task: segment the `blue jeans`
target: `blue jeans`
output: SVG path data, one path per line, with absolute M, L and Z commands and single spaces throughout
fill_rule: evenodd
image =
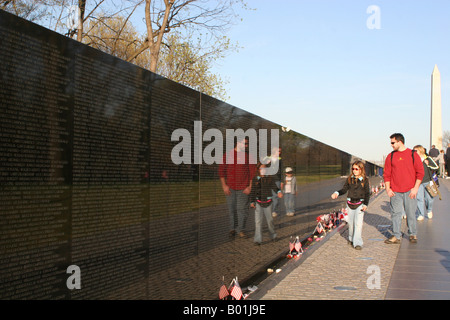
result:
M 396 192 L 394 196 L 390 198 L 391 219 L 392 221 L 393 234 L 397 239 L 401 239 L 402 235 L 401 230 L 402 218 L 402 214 L 404 210 L 407 218 L 408 231 L 408 235 L 417 235 L 416 218 L 415 214 L 417 209 L 417 199 L 412 199 L 409 197 L 410 191 L 404 193 Z
M 262 241 L 262 226 L 263 216 L 265 217 L 268 227 L 268 229 L 271 234 L 271 239 L 275 239 L 277 235 L 275 232 L 272 215 L 272 205 L 269 205 L 269 206 L 265 208 L 261 207 L 258 203 L 256 203 L 255 218 L 255 231 L 254 242 L 261 243 Z
M 347 205 L 348 211 L 348 227 L 349 235 L 348 240 L 352 242 L 354 247 L 363 245 L 362 234 L 363 221 L 364 215 L 364 211 L 361 211 L 363 204 L 362 204 L 355 209 L 350 209 Z
M 295 211 L 295 194 L 289 193 L 285 193 L 283 196 L 286 209 L 286 213 L 294 213 Z
M 425 183 L 422 183 L 419 187 L 418 193 L 417 196 L 417 217 L 421 216 L 424 217 L 426 211 L 427 214 L 428 213 L 432 212 L 432 208 L 434 200 L 434 198 L 430 196 L 428 192 L 425 187 L 429 182 Z
M 247 218 L 248 218 L 249 204 L 249 196 L 243 193 L 243 190 L 234 190 L 230 188 L 231 195 L 227 196 L 227 202 L 229 213 L 230 230 L 234 230 L 239 233 L 245 230 Z

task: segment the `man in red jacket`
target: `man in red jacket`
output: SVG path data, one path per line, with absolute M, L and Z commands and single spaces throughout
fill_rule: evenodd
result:
M 249 207 L 249 195 L 251 191 L 252 184 L 252 180 L 256 172 L 256 161 L 248 152 L 248 138 L 235 142 L 235 147 L 224 155 L 222 164 L 219 165 L 219 175 L 223 190 L 227 198 L 227 202 L 230 218 L 230 235 L 237 233 L 242 237 L 245 237 L 245 230 Z
M 401 223 L 403 210 L 406 213 L 409 238 L 412 243 L 417 243 L 417 233 L 415 212 L 417 208 L 417 201 L 416 197 L 421 182 L 424 176 L 424 171 L 422 162 L 418 154 L 404 145 L 405 140 L 403 135 L 398 132 L 390 136 L 393 152 L 387 156 L 384 169 L 384 176 L 386 191 L 390 199 L 390 203 L 393 232 L 393 236 L 384 242 L 388 244 L 396 244 L 400 243 L 401 235 Z

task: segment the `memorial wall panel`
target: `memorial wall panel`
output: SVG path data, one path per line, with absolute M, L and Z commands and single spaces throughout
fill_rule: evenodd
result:
M 149 179 L 150 187 L 149 244 L 149 275 L 148 284 L 152 289 L 149 293 L 149 299 L 176 299 L 182 291 L 187 297 L 192 290 L 196 291 L 192 284 L 196 268 L 187 269 L 190 260 L 198 254 L 198 172 L 198 165 L 194 164 L 193 157 L 194 121 L 199 119 L 199 94 L 193 90 L 178 85 L 164 78 L 155 75 L 152 81 L 151 97 L 150 146 L 150 174 Z M 182 157 L 184 162 L 175 165 L 172 159 L 172 149 L 181 142 L 186 143 L 186 148 L 178 152 L 174 151 L 174 155 Z M 184 135 L 171 137 L 176 130 L 181 130 Z
M 336 207 L 328 195 L 343 185 L 342 176 L 348 175 L 353 156 L 293 131 L 285 130 L 280 125 L 186 87 L 0 10 L 0 235 L 0 299 L 216 299 L 223 278 L 228 284 L 236 275 L 243 285 L 285 254 L 290 236 L 307 237 L 314 229 L 317 216 Z M 287 217 L 283 199 L 279 201 L 278 217 L 274 220 L 278 241 L 271 241 L 264 220 L 262 245 L 256 247 L 253 241 L 255 230 L 255 211 L 249 208 L 244 237 L 232 235 L 226 197 L 219 178 L 219 163 L 226 151 L 227 132 L 239 129 L 249 134 L 249 144 L 256 143 L 258 160 L 271 155 L 271 130 L 278 130 L 283 174 L 286 166 L 292 167 L 297 178 L 296 215 Z M 368 162 L 366 166 L 372 174 L 379 169 Z M 70 271 L 73 266 L 79 268 L 79 273 Z M 268 138 L 260 145 L 265 131 Z
M 0 73 L 2 83 L 0 87 L 1 112 L 0 121 L 0 193 L 1 215 L 0 234 L 1 262 L 0 275 L 1 283 L 0 298 L 66 298 L 66 292 L 61 284 L 69 258 L 70 189 L 68 185 L 70 178 L 70 138 L 68 96 L 65 91 L 67 84 L 67 57 L 60 54 L 57 43 L 37 38 L 30 28 L 28 34 L 8 28 L 3 23 L 0 27 L 1 55 Z
M 72 298 L 90 298 L 117 297 L 117 292 L 126 293 L 130 299 L 142 299 L 146 297 L 145 281 L 147 261 L 147 251 L 146 244 L 149 201 L 148 187 L 145 183 L 145 175 L 148 168 L 148 146 L 150 91 L 149 79 L 145 78 L 143 71 L 137 68 L 130 68 L 129 64 L 109 56 L 105 57 L 98 51 L 85 47 L 76 51 L 74 55 L 74 114 L 73 137 L 73 181 L 72 204 L 72 262 L 83 270 L 83 290 L 72 292 Z M 127 291 L 124 289 L 118 290 L 125 284 L 131 288 Z

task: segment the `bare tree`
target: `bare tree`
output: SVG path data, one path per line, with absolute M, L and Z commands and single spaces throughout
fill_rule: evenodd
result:
M 224 100 L 228 98 L 224 89 L 224 82 L 219 75 L 211 73 L 212 67 L 216 61 L 224 57 L 229 52 L 238 49 L 231 45 L 228 38 L 224 37 L 211 44 L 210 48 L 205 49 L 203 46 L 199 46 L 197 41 L 193 35 L 182 35 L 176 32 L 172 32 L 165 39 L 161 48 L 157 69 L 157 73 L 177 82 L 214 97 Z
M 235 5 L 240 4 L 245 7 L 243 0 L 145 0 L 145 19 L 147 31 L 147 37 L 140 47 L 127 61 L 132 61 L 144 51 L 149 50 L 151 59 L 150 66 L 150 71 L 156 72 L 158 61 L 164 34 L 176 29 L 184 29 L 185 32 L 194 30 L 198 31 L 202 30 L 207 32 L 209 39 L 216 37 L 224 31 L 233 21 L 237 16 L 233 9 Z
M 0 0 L 0 9 L 7 11 L 16 15 L 20 17 L 34 22 L 45 18 L 48 14 L 46 10 L 46 7 L 49 3 L 53 5 L 57 4 L 61 1 L 52 1 L 30 0 Z
M 76 36 L 77 40 L 141 66 L 153 72 L 157 72 L 169 78 L 217 97 L 224 98 L 223 83 L 219 76 L 208 73 L 212 65 L 217 59 L 223 58 L 226 52 L 236 50 L 238 46 L 233 46 L 224 34 L 238 17 L 235 11 L 237 6 L 247 9 L 244 0 L 50 0 L 46 1 L 34 0 L 0 0 L 0 7 L 28 19 L 32 15 L 36 22 L 72 37 Z M 79 10 L 79 23 L 74 29 L 68 30 L 69 9 L 76 5 Z M 138 32 L 132 23 L 139 14 L 142 18 L 142 24 L 146 27 Z M 174 51 L 183 52 L 182 56 L 173 56 Z M 158 65 L 166 63 L 170 65 L 163 65 L 158 69 Z M 168 35 L 175 35 L 169 39 Z M 211 80 L 202 84 L 207 79 Z
M 442 147 L 445 149 L 450 143 L 450 130 L 445 130 L 447 131 L 444 131 L 442 139 Z
M 123 9 L 124 16 L 118 21 L 119 13 L 98 15 L 91 19 L 96 21 L 90 24 L 83 34 L 89 39 L 88 44 L 97 46 L 107 52 L 139 65 L 153 72 L 157 72 L 173 80 L 219 98 L 225 99 L 225 92 L 223 88 L 223 81 L 218 76 L 208 73 L 214 61 L 224 57 L 227 51 L 232 51 L 238 48 L 222 35 L 237 17 L 234 11 L 234 7 L 239 4 L 246 8 L 244 0 L 142 0 L 134 2 L 130 0 L 127 8 Z M 142 37 L 130 37 L 130 27 L 133 29 L 130 19 L 135 12 L 139 12 L 145 2 L 144 17 L 146 29 L 146 35 Z M 97 24 L 105 26 L 107 30 L 100 28 Z M 174 52 L 178 52 L 178 56 L 173 56 Z M 120 42 L 120 51 L 117 47 Z M 144 55 L 144 59 L 139 58 Z
M 84 35 L 84 31 L 83 33 L 85 23 L 87 22 L 89 18 L 93 17 L 93 13 L 98 9 L 105 0 L 97 0 L 93 1 L 94 5 L 90 12 L 86 15 L 86 8 L 87 0 L 78 0 L 79 15 L 78 20 L 79 18 L 79 22 L 76 28 L 68 31 L 68 36 L 71 37 L 76 34 L 77 36 L 77 40 L 81 42 L 82 42 L 83 37 Z M 57 23 L 60 23 L 61 14 L 58 19 Z M 64 9 L 63 5 L 61 6 L 61 13 Z M 65 1 L 64 0 L 64 5 L 66 5 Z

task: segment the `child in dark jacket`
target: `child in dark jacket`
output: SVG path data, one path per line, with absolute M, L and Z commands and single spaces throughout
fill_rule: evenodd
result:
M 369 202 L 370 196 L 370 187 L 368 178 L 366 177 L 364 163 L 360 161 L 357 161 L 352 164 L 352 174 L 347 179 L 342 189 L 333 193 L 331 197 L 335 199 L 339 196 L 348 192 L 347 197 L 348 218 L 349 242 L 356 250 L 361 250 L 363 244 L 362 235 L 363 218 Z
M 274 227 L 272 215 L 272 190 L 276 192 L 279 199 L 283 197 L 281 190 L 276 184 L 272 176 L 265 176 L 266 165 L 260 163 L 258 170 L 259 174 L 255 176 L 252 182 L 252 189 L 250 195 L 250 205 L 252 208 L 256 208 L 255 213 L 255 231 L 254 242 L 259 245 L 262 243 L 262 224 L 263 216 L 265 216 L 272 239 L 273 240 L 277 237 Z

